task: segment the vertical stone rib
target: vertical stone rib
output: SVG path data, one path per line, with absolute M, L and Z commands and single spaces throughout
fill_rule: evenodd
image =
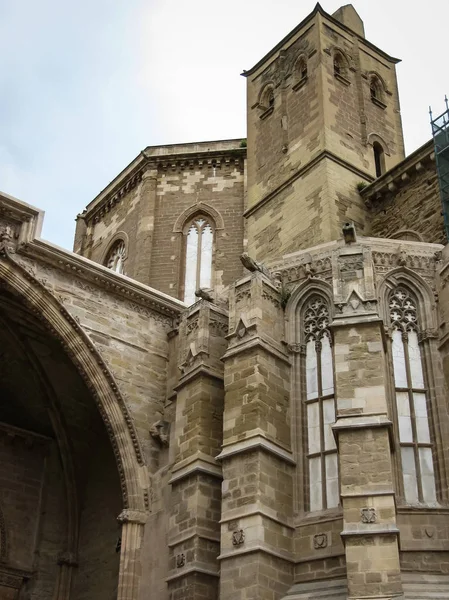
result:
M 154 224 L 157 188 L 157 169 L 147 170 L 143 175 L 139 196 L 139 218 L 136 235 L 136 246 L 137 252 L 135 274 L 135 278 L 145 284 L 149 284 L 150 270 L 151 266 Z
M 146 517 L 145 513 L 138 511 L 133 511 L 125 510 L 119 515 L 118 519 L 122 524 L 122 536 L 120 562 L 120 571 L 118 586 L 117 600 L 135 600 L 138 596 L 139 584 L 141 573 L 140 554 Z

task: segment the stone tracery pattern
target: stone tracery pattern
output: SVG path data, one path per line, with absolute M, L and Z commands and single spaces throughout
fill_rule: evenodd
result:
M 115 272 L 120 274 L 124 274 L 124 263 L 126 256 L 126 246 L 124 240 L 118 240 L 112 247 L 108 254 L 106 262 L 106 266 Z
M 307 500 L 308 510 L 313 511 L 320 510 L 337 506 L 339 501 L 337 455 L 335 442 L 331 427 L 335 420 L 334 378 L 333 360 L 329 327 L 330 319 L 328 304 L 324 298 L 318 295 L 313 295 L 305 306 L 302 313 L 302 321 L 303 337 L 305 344 L 306 402 L 307 428 L 307 446 L 306 450 L 308 462 L 309 493 Z
M 394 378 L 396 393 L 396 405 L 401 453 L 404 496 L 407 503 L 414 504 L 420 503 L 429 504 L 436 503 L 435 481 L 427 397 L 419 339 L 418 309 L 416 301 L 406 288 L 398 286 L 389 295 L 389 313 L 392 330 L 392 351 Z

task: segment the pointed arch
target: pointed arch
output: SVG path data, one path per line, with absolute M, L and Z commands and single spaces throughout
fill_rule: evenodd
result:
M 390 406 L 395 422 L 394 427 L 399 449 L 395 459 L 398 475 L 399 495 L 406 504 L 436 506 L 444 486 L 440 484 L 439 491 L 437 483 L 442 475 L 437 461 L 442 442 L 438 416 L 439 409 L 435 394 L 435 362 L 432 348 L 435 344 L 436 332 L 436 305 L 434 295 L 429 285 L 416 273 L 405 267 L 400 267 L 387 274 L 381 282 L 378 289 L 380 313 L 389 331 L 387 340 L 389 381 L 388 385 Z
M 125 247 L 125 251 L 124 260 L 126 260 L 128 255 L 129 243 L 129 238 L 128 234 L 124 231 L 118 231 L 112 236 L 107 245 L 102 255 L 100 263 L 106 266 L 107 260 L 109 255 L 111 251 L 118 242 L 123 242 Z
M 297 286 L 291 295 L 285 308 L 286 330 L 286 339 L 288 343 L 294 343 L 295 340 L 299 339 L 298 322 L 297 316 L 301 311 L 306 302 L 315 294 L 320 294 L 325 297 L 329 305 L 332 317 L 333 315 L 333 296 L 332 287 L 327 283 L 320 279 L 311 278 Z
M 257 106 L 260 110 L 265 111 L 269 110 L 274 108 L 275 100 L 274 92 L 275 86 L 273 82 L 267 82 L 261 89 L 259 93 Z
M 95 402 L 106 428 L 116 460 L 121 486 L 124 509 L 135 511 L 143 516 L 146 512 L 145 503 L 145 493 L 148 487 L 148 476 L 142 450 L 130 415 L 113 376 L 96 348 L 78 323 L 48 290 L 12 258 L 8 251 L 3 251 L 0 261 L 0 282 L 23 303 L 58 341 L 85 383 Z
M 434 294 L 428 283 L 414 271 L 406 267 L 397 267 L 386 274 L 383 279 L 379 281 L 378 288 L 379 312 L 385 323 L 389 323 L 388 306 L 388 299 L 391 292 L 395 287 L 402 286 L 409 290 L 417 299 L 419 312 L 418 314 L 421 325 L 421 329 L 430 330 L 436 330 L 437 326 L 436 303 Z M 430 306 L 430 310 L 426 310 L 426 306 Z
M 176 220 L 173 229 L 173 233 L 182 233 L 187 222 L 198 213 L 209 215 L 213 219 L 216 230 L 224 229 L 224 221 L 220 212 L 215 208 L 209 204 L 203 202 L 199 202 L 189 207 L 180 214 Z
M 331 286 L 323 281 L 311 278 L 297 287 L 291 296 L 286 308 L 287 320 L 287 338 L 294 353 L 292 385 L 292 413 L 294 448 L 300 466 L 298 472 L 298 486 L 300 501 L 299 510 L 314 512 L 337 508 L 339 504 L 338 461 L 337 449 L 332 430 L 336 417 L 336 410 L 334 386 L 334 364 L 331 331 L 331 326 L 333 307 Z

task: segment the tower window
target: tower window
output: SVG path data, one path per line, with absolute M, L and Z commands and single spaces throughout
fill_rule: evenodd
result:
M 305 396 L 307 430 L 306 452 L 308 467 L 309 490 L 308 501 L 309 511 L 315 511 L 339 506 L 339 494 L 337 451 L 332 429 L 332 425 L 335 421 L 334 375 L 331 339 L 329 328 L 329 312 L 325 300 L 319 296 L 314 296 L 306 305 L 303 315 L 303 328 L 305 343 L 306 398 Z
M 376 177 L 380 177 L 385 171 L 385 161 L 384 150 L 379 142 L 374 142 L 373 145 L 374 160 L 375 164 L 375 169 Z
M 406 289 L 398 287 L 391 293 L 389 303 L 390 318 L 392 326 L 392 352 L 398 424 L 405 500 L 410 503 L 436 503 L 435 479 L 426 387 L 424 380 L 422 359 L 418 336 L 417 303 Z
M 307 63 L 304 57 L 301 57 L 298 62 L 298 69 L 297 69 L 300 81 L 301 80 L 306 79 L 308 74 L 307 67 Z
M 334 55 L 333 64 L 334 76 L 339 77 L 346 77 L 347 73 L 346 72 L 346 62 L 343 56 L 340 52 L 336 52 Z
M 126 246 L 124 240 L 118 240 L 111 248 L 107 256 L 105 263 L 106 266 L 115 272 L 120 274 L 124 274 L 124 264 L 126 257 Z
M 190 305 L 196 301 L 195 291 L 200 288 L 211 288 L 212 278 L 213 228 L 205 216 L 197 216 L 187 227 L 187 233 L 185 239 L 185 264 L 184 287 L 184 302 Z

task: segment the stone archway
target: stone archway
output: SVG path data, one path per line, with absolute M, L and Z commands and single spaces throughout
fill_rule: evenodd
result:
M 148 476 L 145 462 L 132 421 L 120 392 L 107 366 L 92 343 L 79 324 L 54 297 L 3 248 L 0 260 L 0 284 L 7 293 L 27 309 L 33 317 L 46 331 L 53 340 L 57 340 L 61 351 L 82 380 L 97 408 L 108 435 L 115 458 L 121 489 L 121 513 L 119 519 L 122 524 L 122 535 L 117 597 L 121 600 L 133 600 L 137 599 L 140 570 L 138 562 L 143 527 L 146 519 L 145 497 L 148 484 Z M 67 574 L 73 566 L 74 560 L 70 553 L 60 558 L 61 571 L 58 598 L 69 598 L 70 578 Z

